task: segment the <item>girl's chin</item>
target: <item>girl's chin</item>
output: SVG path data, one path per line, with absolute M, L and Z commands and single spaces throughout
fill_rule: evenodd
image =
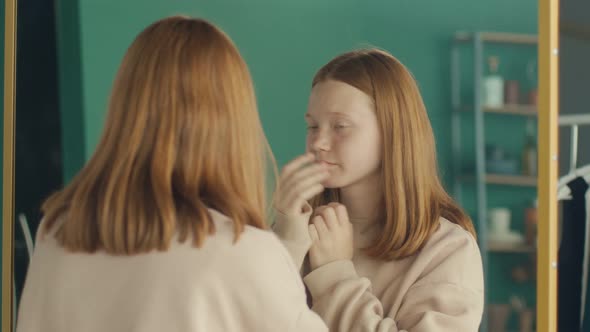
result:
M 329 189 L 336 189 L 342 187 L 335 179 L 329 179 L 321 183 L 324 188 Z

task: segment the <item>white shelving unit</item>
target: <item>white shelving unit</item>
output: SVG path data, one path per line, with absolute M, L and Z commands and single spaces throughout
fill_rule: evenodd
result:
M 508 186 L 537 188 L 537 178 L 523 175 L 517 175 L 495 174 L 486 172 L 485 139 L 485 127 L 486 117 L 501 116 L 513 116 L 531 118 L 537 118 L 537 107 L 533 105 L 509 104 L 498 107 L 484 107 L 482 100 L 482 88 L 484 61 L 484 48 L 490 44 L 502 44 L 507 47 L 520 46 L 537 47 L 538 35 L 497 32 L 478 32 L 474 33 L 458 32 L 454 36 L 451 54 L 451 83 L 453 111 L 452 118 L 453 184 L 455 198 L 461 202 L 462 196 L 461 187 L 468 182 L 475 186 L 476 210 L 474 221 L 477 225 L 478 231 L 478 239 L 485 271 L 489 270 L 489 253 L 510 254 L 528 254 L 533 255 L 537 252 L 535 247 L 523 244 L 509 244 L 487 243 L 487 222 L 486 213 L 488 205 L 487 199 L 488 186 Z M 461 117 L 468 112 L 473 113 L 473 118 L 475 153 L 475 169 L 468 174 L 464 174 L 462 155 Z M 469 106 L 464 102 L 462 93 L 460 47 L 467 47 L 472 47 L 473 55 L 473 98 Z M 480 331 L 488 331 L 487 312 L 484 311 L 484 315 Z M 491 283 L 486 276 L 486 286 Z M 486 288 L 486 303 L 488 303 L 487 286 Z

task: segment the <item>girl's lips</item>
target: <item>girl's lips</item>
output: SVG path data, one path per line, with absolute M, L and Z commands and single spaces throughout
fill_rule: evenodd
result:
M 337 164 L 326 161 L 320 160 L 322 161 L 319 161 L 317 162 L 326 166 L 336 166 Z

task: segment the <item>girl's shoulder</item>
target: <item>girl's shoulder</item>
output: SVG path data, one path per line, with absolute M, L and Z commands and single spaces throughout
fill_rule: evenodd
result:
M 440 218 L 438 228 L 430 237 L 426 244 L 418 254 L 417 260 L 421 260 L 424 268 L 424 277 L 422 282 L 433 283 L 447 283 L 465 286 L 469 288 L 478 289 L 482 287 L 483 274 L 483 270 L 480 251 L 476 239 L 467 231 L 458 225 L 444 218 Z
M 473 235 L 459 225 L 440 216 L 439 221 L 439 225 L 435 232 L 432 234 L 425 247 L 432 246 L 462 246 L 471 247 L 478 250 L 477 240 L 473 236 Z

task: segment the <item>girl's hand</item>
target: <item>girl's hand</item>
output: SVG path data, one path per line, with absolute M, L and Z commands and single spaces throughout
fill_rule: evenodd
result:
M 344 205 L 337 203 L 331 203 L 327 206 L 323 206 L 317 208 L 312 219 L 312 224 L 309 225 L 309 232 L 312 244 L 309 254 L 311 269 L 314 270 L 323 265 L 339 260 L 350 260 L 353 256 L 353 234 L 352 225 L 349 220 L 347 211 Z
M 330 175 L 324 166 L 316 163 L 313 153 L 308 153 L 298 157 L 286 165 L 282 170 L 279 180 L 279 187 L 275 196 L 274 205 L 275 209 L 286 217 L 289 221 L 299 223 L 298 227 L 302 228 L 306 233 L 312 209 L 308 202 L 312 198 L 322 192 L 324 188 L 320 183 Z

